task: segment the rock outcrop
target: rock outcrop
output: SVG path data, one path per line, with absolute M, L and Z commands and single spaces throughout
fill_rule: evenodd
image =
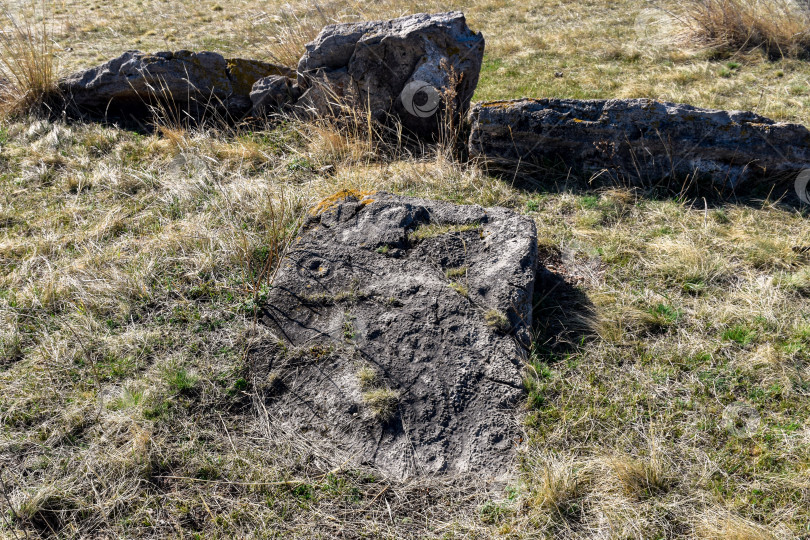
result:
M 707 181 L 733 188 L 753 178 L 791 176 L 810 166 L 810 130 L 798 124 L 778 123 L 750 112 L 712 110 L 646 99 L 609 100 L 524 99 L 476 104 L 469 113 L 472 127 L 469 143 L 470 154 L 481 158 L 495 166 L 532 174 L 557 164 L 588 174 L 602 172 L 612 178 L 644 184 L 657 184 L 664 179 Z
M 435 14 L 416 14 L 392 20 L 332 25 L 326 26 L 312 42 L 306 45 L 306 52 L 298 64 L 298 84 L 305 92 L 300 103 L 322 115 L 339 113 L 343 107 L 370 112 L 376 121 L 385 121 L 389 115 L 396 115 L 406 127 L 420 134 L 435 132 L 441 119 L 444 102 L 450 103 L 456 113 L 465 115 L 477 84 L 484 51 L 484 36 L 470 30 L 461 11 Z
M 110 119 L 148 123 L 153 108 L 165 108 L 167 113 L 182 118 L 201 118 L 219 113 L 232 120 L 241 118 L 251 112 L 258 115 L 279 111 L 295 104 L 297 113 L 334 116 L 370 112 L 375 120 L 384 122 L 391 116 L 398 116 L 404 125 L 419 136 L 430 137 L 448 120 L 458 121 L 467 111 L 478 80 L 484 49 L 483 36 L 469 29 L 461 11 L 436 14 L 418 14 L 391 20 L 326 26 L 314 41 L 306 45 L 306 52 L 298 64 L 298 70 L 254 60 L 228 59 L 217 53 L 183 51 L 148 54 L 137 51 L 129 51 L 103 64 L 69 76 L 58 83 L 64 109 L 70 116 Z
M 330 441 L 340 454 L 335 459 L 374 465 L 397 477 L 433 473 L 477 472 L 497 477 L 506 473 L 521 433 L 518 406 L 523 398 L 522 373 L 531 315 L 531 304 L 537 259 L 536 231 L 532 220 L 504 209 L 465 206 L 380 193 L 364 194 L 343 192 L 315 207 L 292 250 L 285 257 L 262 310 L 262 321 L 278 339 L 268 338 L 250 350 L 253 375 L 283 429 L 293 430 L 319 447 Z
M 251 110 L 250 93 L 255 82 L 270 75 L 295 76 L 293 69 L 253 60 L 227 59 L 218 53 L 181 51 L 147 54 L 137 51 L 129 51 L 101 65 L 75 74 L 59 82 L 59 89 L 64 98 L 67 111 L 71 115 L 96 117 L 139 116 L 138 120 L 145 120 L 149 107 L 161 105 L 177 112 L 185 112 L 197 117 L 216 111 L 238 118 Z

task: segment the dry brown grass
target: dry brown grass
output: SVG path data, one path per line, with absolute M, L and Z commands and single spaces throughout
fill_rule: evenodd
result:
M 727 49 L 737 52 L 761 47 L 770 57 L 797 56 L 807 56 L 810 45 L 810 9 L 806 3 L 801 0 L 691 0 L 683 4 L 683 18 L 691 32 L 693 39 L 703 44 Z
M 279 15 L 278 30 L 272 37 L 268 53 L 270 58 L 275 62 L 286 66 L 297 67 L 298 63 L 305 48 L 305 44 L 315 38 L 323 27 L 340 21 L 340 15 L 335 8 L 334 4 L 324 7 L 315 2 L 306 12 L 301 13 L 284 11 Z
M 0 82 L 0 114 L 6 115 L 22 113 L 37 109 L 43 105 L 54 91 L 58 69 L 56 62 L 55 49 L 47 6 L 44 2 L 34 10 L 34 15 L 23 15 L 11 12 L 5 7 L 0 14 Z
M 778 537 L 764 527 L 719 509 L 712 509 L 699 518 L 696 529 L 696 533 L 707 540 L 774 540 Z
M 806 475 L 810 461 L 810 331 L 808 259 L 792 249 L 810 235 L 806 212 L 754 201 L 715 201 L 717 208 L 628 189 L 597 190 L 565 179 L 525 187 L 459 161 L 440 144 L 415 159 L 393 131 L 371 128 L 362 113 L 343 122 L 290 120 L 251 129 L 203 130 L 167 119 L 156 134 L 142 136 L 116 128 L 20 118 L 0 120 L 0 510 L 0 536 L 127 537 L 288 537 L 476 538 L 791 538 L 804 534 L 810 517 Z M 246 350 L 270 332 L 254 324 L 254 314 L 301 211 L 342 189 L 390 192 L 515 209 L 534 218 L 543 245 L 560 256 L 558 282 L 541 302 L 559 303 L 564 337 L 538 331 L 525 435 L 515 476 L 495 489 L 472 477 L 396 482 L 337 459 L 327 440 L 317 447 L 288 431 L 255 390 L 244 361 Z M 520 7 L 502 0 L 463 2 L 473 27 L 485 31 L 489 50 L 479 92 L 493 98 L 528 93 L 581 97 L 633 93 L 676 98 L 703 105 L 756 106 L 765 88 L 764 109 L 792 119 L 806 117 L 805 65 L 794 59 L 768 63 L 747 56 L 746 73 L 717 78 L 718 63 L 694 53 L 632 44 L 637 3 L 531 1 Z M 126 48 L 212 48 L 245 56 L 271 55 L 290 63 L 323 21 L 317 7 L 299 2 L 277 17 L 278 7 L 250 2 L 182 4 L 146 1 L 138 8 L 114 1 L 96 5 L 68 0 L 60 8 L 60 17 L 83 21 L 56 38 L 77 51 L 64 55 L 72 67 L 104 60 Z M 329 22 L 451 8 L 396 1 L 367 7 L 329 4 L 320 7 Z M 721 423 L 726 405 L 740 402 L 757 411 L 762 421 L 755 432 L 739 437 Z M 357 382 L 373 391 L 382 387 L 376 373 L 359 371 Z M 545 351 L 559 337 L 571 347 Z M 140 10 L 154 10 L 149 29 Z M 563 79 L 544 76 L 563 69 Z
M 528 504 L 548 514 L 551 519 L 565 519 L 572 514 L 581 511 L 578 507 L 592 480 L 590 472 L 585 465 L 577 462 L 572 455 L 561 455 L 546 454 L 535 456 L 527 468 L 531 472 L 530 493 Z
M 775 206 L 732 205 L 714 212 L 620 188 L 591 192 L 528 191 L 447 158 L 440 150 L 418 160 L 401 153 L 383 159 L 364 131 L 294 123 L 226 136 L 212 131 L 176 130 L 142 137 L 110 127 L 19 121 L 9 124 L 2 154 L 4 197 L 0 237 L 2 342 L 0 459 L 6 466 L 6 490 L 20 530 L 80 536 L 103 530 L 112 535 L 245 534 L 305 536 L 315 523 L 327 536 L 340 530 L 385 537 L 460 535 L 575 538 L 721 537 L 747 531 L 797 530 L 807 512 L 792 503 L 801 480 L 795 471 L 805 460 L 798 433 L 778 427 L 803 421 L 807 407 L 801 383 L 807 375 L 807 343 L 800 283 L 804 262 L 784 249 L 768 250 L 778 230 L 787 238 L 805 238 L 809 228 L 801 214 Z M 470 479 L 398 484 L 336 461 L 327 441 L 316 448 L 285 430 L 245 379 L 244 351 L 258 331 L 252 316 L 293 228 L 294 217 L 315 202 L 342 189 L 379 190 L 511 208 L 531 214 L 545 243 L 561 253 L 566 267 L 601 317 L 604 339 L 575 340 L 571 355 L 539 354 L 534 360 L 536 398 L 530 407 L 523 464 L 504 494 L 471 487 Z M 712 423 L 727 402 L 751 399 L 763 416 L 762 435 L 737 440 Z M 773 509 L 762 512 L 744 502 L 760 490 L 774 498 Z M 396 405 L 392 395 L 368 404 L 384 413 Z M 656 418 L 656 437 L 648 436 L 651 416 Z M 59 468 L 66 460 L 79 465 L 67 471 Z M 710 529 L 715 513 L 726 520 Z

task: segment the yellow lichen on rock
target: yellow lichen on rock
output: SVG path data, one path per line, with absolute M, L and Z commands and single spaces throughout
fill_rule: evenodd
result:
M 309 211 L 311 215 L 316 216 L 328 210 L 339 203 L 348 198 L 355 198 L 364 206 L 373 202 L 373 199 L 369 198 L 372 195 L 377 192 L 352 189 L 343 189 L 328 197 L 322 200 Z

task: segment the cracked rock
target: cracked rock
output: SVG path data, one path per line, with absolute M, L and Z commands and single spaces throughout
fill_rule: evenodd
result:
M 810 131 L 803 125 L 777 122 L 752 112 L 714 110 L 647 99 L 578 100 L 566 99 L 523 99 L 478 103 L 470 110 L 471 134 L 469 140 L 470 154 L 510 171 L 517 168 L 526 173 L 542 172 L 555 164 L 587 174 L 603 174 L 611 179 L 645 185 L 656 185 L 665 179 L 672 179 L 679 189 L 687 180 L 734 188 L 751 180 L 765 178 L 794 180 L 801 171 L 810 167 Z
M 531 319 L 531 301 L 537 261 L 537 239 L 533 221 L 503 208 L 484 208 L 378 193 L 342 192 L 316 206 L 284 260 L 261 311 L 262 322 L 275 336 L 252 348 L 251 361 L 255 381 L 284 430 L 296 432 L 318 447 L 329 447 L 336 460 L 375 466 L 393 476 L 477 472 L 499 478 L 507 473 L 522 433 L 518 411 L 523 398 L 522 376 Z
M 484 36 L 469 29 L 461 11 L 432 14 L 421 13 L 391 20 L 327 25 L 314 40 L 306 45 L 306 52 L 298 63 L 298 84 L 305 92 L 300 103 L 322 115 L 334 115 L 345 107 L 362 113 L 368 110 L 376 121 L 385 121 L 389 115 L 397 116 L 405 127 L 421 135 L 437 131 L 442 116 L 434 106 L 440 101 L 451 103 L 456 115 L 465 115 L 477 84 L 484 51 Z M 415 89 L 413 95 L 402 92 L 412 82 L 428 83 L 421 93 Z M 413 105 L 423 108 L 417 112 Z M 432 99 L 442 99 L 432 103 Z

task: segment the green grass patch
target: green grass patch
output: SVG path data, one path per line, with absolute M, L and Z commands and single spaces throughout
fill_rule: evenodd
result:
M 758 336 L 757 331 L 743 324 L 737 324 L 723 331 L 722 338 L 727 341 L 731 341 L 743 347 L 747 346 L 755 342 Z

